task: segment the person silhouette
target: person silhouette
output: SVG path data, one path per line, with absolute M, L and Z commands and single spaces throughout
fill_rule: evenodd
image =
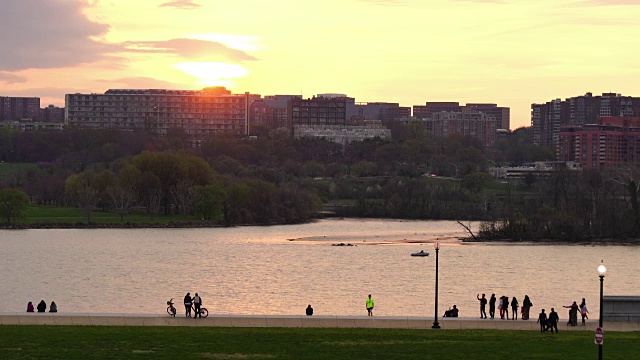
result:
M 486 319 L 487 317 L 486 312 L 485 308 L 486 309 L 487 300 L 484 293 L 483 293 L 481 299 L 477 293 L 477 300 L 481 301 L 480 302 L 480 317 L 482 320 L 482 318 Z
M 306 309 L 306 315 L 308 316 L 312 316 L 313 314 L 313 309 L 310 304 L 309 304 L 307 308 Z

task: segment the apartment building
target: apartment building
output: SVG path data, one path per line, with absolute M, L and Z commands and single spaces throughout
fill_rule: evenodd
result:
M 597 169 L 614 168 L 630 164 L 637 164 L 640 160 L 640 117 L 618 116 L 616 117 L 599 117 L 596 124 L 576 125 L 562 127 L 559 136 L 557 151 L 557 160 L 562 161 L 572 161 L 580 164 L 583 169 L 593 168 Z
M 223 87 L 212 87 L 201 90 L 129 89 L 111 89 L 102 94 L 66 94 L 65 123 L 70 126 L 95 128 L 118 129 L 130 131 L 141 129 L 154 134 L 165 135 L 170 128 L 182 129 L 193 139 L 219 133 L 228 133 L 236 135 L 248 135 L 250 107 L 261 96 L 248 93 L 242 94 L 233 94 Z
M 481 112 L 463 112 L 443 111 L 431 114 L 431 118 L 424 119 L 426 127 L 437 137 L 448 137 L 452 135 L 456 135 L 471 136 L 480 139 L 485 146 L 493 146 L 496 140 L 496 118 Z
M 640 115 L 640 98 L 613 93 L 604 93 L 599 96 L 594 96 L 591 92 L 581 96 L 568 98 L 564 100 L 558 99 L 542 104 L 531 104 L 531 123 L 534 135 L 534 143 L 539 145 L 554 146 L 558 145 L 560 129 L 562 127 L 598 124 L 598 117 L 636 116 Z
M 309 99 L 290 99 L 288 102 L 288 128 L 293 132 L 295 127 L 301 125 L 314 126 L 318 125 L 322 126 L 327 125 L 346 125 L 347 118 L 346 113 L 347 103 L 355 100 L 344 95 L 338 96 L 327 96 L 332 94 L 325 94 Z
M 36 97 L 6 97 L 0 96 L 0 121 L 13 121 L 30 120 L 35 121 L 39 119 L 40 113 L 40 98 Z
M 288 110 L 288 101 L 291 99 L 302 99 L 302 95 L 273 95 L 271 96 L 265 96 L 263 99 L 254 101 L 250 108 L 250 127 L 256 126 L 260 126 L 272 129 L 277 128 L 287 128 Z

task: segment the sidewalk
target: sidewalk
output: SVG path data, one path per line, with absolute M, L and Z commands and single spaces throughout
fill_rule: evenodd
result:
M 0 325 L 69 325 L 92 326 L 196 326 L 219 327 L 305 327 L 328 328 L 386 328 L 409 329 L 431 329 L 433 318 L 424 317 L 358 316 L 318 316 L 236 315 L 211 315 L 205 319 L 199 319 L 179 317 L 174 318 L 167 315 L 139 314 L 61 313 L 0 313 Z M 539 331 L 539 325 L 533 320 L 490 320 L 471 318 L 447 318 L 438 320 L 442 329 L 479 329 Z M 640 331 L 640 322 L 605 322 L 603 328 L 607 331 Z M 566 326 L 566 320 L 561 319 L 558 327 L 560 331 L 594 331 L 598 324 L 598 320 L 588 320 L 586 326 Z

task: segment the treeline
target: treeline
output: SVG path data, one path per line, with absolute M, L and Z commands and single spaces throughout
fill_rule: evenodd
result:
M 637 239 L 640 234 L 640 208 L 638 197 L 640 186 L 640 168 L 635 166 L 601 172 L 597 170 L 571 171 L 565 168 L 559 169 L 546 178 L 537 179 L 530 187 L 530 192 L 523 194 L 511 194 L 493 202 L 491 214 L 493 220 L 482 222 L 477 240 L 548 240 L 579 241 L 599 239 Z
M 221 136 L 212 137 L 196 148 L 190 147 L 186 133 L 173 129 L 166 137 L 157 138 L 143 132 L 129 133 L 109 130 L 69 129 L 62 131 L 21 132 L 0 128 L 0 161 L 38 164 L 35 166 L 13 170 L 0 177 L 0 188 L 17 188 L 23 190 L 35 204 L 86 208 L 88 220 L 95 208 L 119 213 L 123 221 L 133 209 L 142 210 L 149 215 L 189 215 L 222 224 L 287 223 L 306 221 L 317 216 L 322 204 L 348 204 L 341 208 L 340 215 L 424 219 L 489 219 L 489 198 L 484 189 L 492 180 L 485 170 L 497 163 L 518 165 L 523 162 L 549 159 L 552 153 L 547 149 L 530 145 L 530 129 L 518 129 L 510 139 L 488 150 L 474 137 L 453 136 L 445 139 L 433 138 L 415 124 L 394 127 L 394 140 L 371 139 L 343 146 L 320 139 L 292 139 L 286 130 L 273 130 L 253 140 Z M 432 178 L 431 174 L 451 178 L 447 181 Z

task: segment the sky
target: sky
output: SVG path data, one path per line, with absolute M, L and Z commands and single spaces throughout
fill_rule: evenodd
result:
M 298 94 L 308 97 L 321 93 L 340 93 L 355 97 L 358 102 L 389 101 L 406 106 L 421 105 L 429 101 L 490 102 L 511 108 L 511 129 L 530 125 L 530 104 L 586 94 L 611 92 L 640 97 L 640 0 L 134 0 L 3 0 L 0 15 L 0 96 L 39 96 L 43 107 L 49 104 L 64 106 L 65 93 L 101 93 L 111 88 L 149 88 L 200 89 L 206 86 L 222 85 L 236 93 L 250 92 L 263 95 Z

